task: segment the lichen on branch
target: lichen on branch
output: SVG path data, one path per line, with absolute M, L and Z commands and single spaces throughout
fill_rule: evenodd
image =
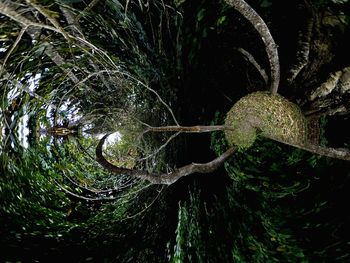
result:
M 303 114 L 297 105 L 291 102 L 279 95 L 271 95 L 269 92 L 259 91 L 250 94 L 240 99 L 231 109 L 228 113 L 225 122 L 225 126 L 231 127 L 234 130 L 226 130 L 225 135 L 227 140 L 230 145 L 243 149 L 249 148 L 254 142 L 258 134 L 270 138 L 277 138 L 282 141 L 293 143 L 304 144 L 307 140 L 307 121 Z

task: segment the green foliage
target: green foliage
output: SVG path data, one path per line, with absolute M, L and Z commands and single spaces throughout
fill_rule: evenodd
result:
M 200 54 L 203 44 L 208 38 L 210 34 L 216 33 L 216 30 L 219 30 L 227 25 L 227 12 L 228 6 L 224 3 L 220 4 L 210 1 L 201 1 L 200 4 L 194 4 L 188 1 L 181 6 L 188 12 L 184 12 L 184 17 L 182 33 L 183 43 L 182 52 L 183 52 L 185 61 L 184 62 L 185 68 L 188 61 L 193 66 L 197 66 L 198 62 L 198 54 Z
M 267 0 L 261 0 L 263 1 L 259 1 L 261 2 L 260 5 L 262 8 L 267 8 L 271 6 L 272 5 L 271 1 Z
M 223 197 L 218 198 L 211 202 L 203 201 L 203 194 L 195 189 L 191 189 L 191 197 L 189 201 L 180 203 L 176 233 L 176 239 L 173 244 L 174 250 L 171 254 L 171 262 L 313 262 L 318 261 L 327 262 L 333 258 L 337 262 L 342 262 L 342 258 L 347 257 L 347 253 L 344 247 L 347 239 L 341 240 L 337 237 L 329 237 L 330 231 L 337 231 L 338 227 L 324 222 L 322 218 L 331 216 L 331 203 L 320 196 L 325 194 L 325 190 L 320 188 L 312 175 L 328 166 L 324 158 L 268 140 L 259 138 L 252 147 L 244 152 L 237 152 L 225 165 L 225 169 L 232 180 L 227 186 Z M 217 131 L 212 137 L 212 149 L 219 155 L 225 151 L 228 146 L 223 134 Z M 322 243 L 323 247 L 312 247 L 312 242 L 305 240 L 305 233 L 309 233 L 308 238 L 312 239 L 314 243 Z M 217 113 L 213 124 L 222 122 L 223 116 Z M 341 244 L 338 249 L 331 249 L 331 246 Z M 320 236 L 328 240 L 319 242 Z
M 174 253 L 171 257 L 170 262 L 174 263 L 187 262 L 206 262 L 207 254 L 204 244 L 202 240 L 205 234 L 201 231 L 204 231 L 201 224 L 201 210 L 202 208 L 200 200 L 199 193 L 196 192 L 191 194 L 189 202 L 191 206 L 186 203 L 183 205 L 179 204 L 178 217 L 178 223 L 176 231 L 176 243 L 174 247 Z
M 241 183 L 253 191 L 260 192 L 270 198 L 280 198 L 288 195 L 292 195 L 304 190 L 308 187 L 307 175 L 302 174 L 308 172 L 323 160 L 320 156 L 311 154 L 305 151 L 288 146 L 260 137 L 259 136 L 250 149 L 236 153 L 225 165 L 226 170 L 231 178 L 238 183 Z M 228 146 L 226 141 L 222 133 L 215 133 L 212 137 L 212 148 L 218 154 L 222 154 Z M 216 114 L 216 122 L 220 120 L 220 115 Z
M 292 235 L 283 226 L 283 210 L 279 207 L 266 209 L 266 203 L 258 204 L 250 199 L 252 197 L 250 192 L 239 187 L 235 182 L 227 187 L 226 198 L 216 200 L 212 205 L 201 201 L 201 195 L 199 191 L 193 189 L 190 201 L 180 205 L 178 221 L 178 226 L 176 232 L 176 242 L 170 262 L 308 262 L 303 252 Z
M 163 203 L 159 199 L 162 190 L 155 185 L 151 190 L 147 184 L 138 184 L 130 188 L 125 187 L 123 192 L 119 194 L 117 199 L 106 202 L 99 201 L 91 202 L 67 194 L 60 190 L 64 188 L 76 194 L 83 194 L 84 188 L 105 187 L 113 187 L 117 183 L 107 174 L 100 170 L 99 166 L 88 160 L 88 156 L 78 152 L 72 145 L 68 144 L 58 149 L 47 147 L 48 142 L 43 139 L 42 144 L 37 144 L 35 148 L 21 152 L 17 152 L 15 157 L 9 159 L 7 155 L 2 155 L 2 170 L 0 180 L 0 207 L 2 236 L 0 240 L 0 244 L 4 251 L 1 259 L 26 260 L 30 259 L 42 261 L 49 259 L 59 250 L 66 251 L 63 255 L 71 260 L 81 260 L 81 253 L 71 256 L 70 249 L 85 250 L 86 257 L 92 256 L 102 250 L 107 250 L 104 256 L 107 260 L 120 256 L 120 263 L 128 257 L 138 260 L 136 252 L 129 249 L 130 245 L 125 241 L 127 236 L 150 236 L 146 246 L 132 244 L 141 253 L 145 249 L 145 258 L 158 258 L 147 250 L 153 241 L 162 220 L 162 212 L 165 208 Z M 99 196 L 89 194 L 91 198 L 103 197 L 104 193 Z M 145 225 L 154 225 L 154 228 L 144 228 Z M 118 251 L 113 250 L 114 245 L 118 246 Z M 31 251 L 37 255 L 27 255 Z M 72 184 L 73 179 L 77 184 Z M 157 208 L 157 213 L 152 210 Z
M 147 184 L 123 175 L 111 174 L 101 168 L 95 160 L 95 149 L 98 139 L 90 136 L 121 129 L 123 138 L 120 144 L 107 147 L 106 155 L 117 153 L 117 156 L 108 156 L 115 164 L 130 167 L 157 169 L 163 168 L 162 153 L 140 164 L 135 162 L 136 158 L 147 155 L 168 138 L 147 136 L 138 144 L 138 137 L 130 132 L 138 132 L 143 122 L 153 125 L 161 125 L 169 122 L 169 114 L 157 96 L 168 102 L 174 99 L 175 87 L 181 73 L 182 66 L 181 57 L 182 41 L 181 37 L 182 15 L 174 6 L 173 2 L 153 1 L 149 3 L 111 0 L 100 2 L 92 8 L 84 1 L 44 1 L 34 1 L 60 24 L 69 36 L 69 41 L 61 34 L 35 27 L 31 33 L 27 32 L 19 39 L 20 25 L 3 15 L 4 23 L 0 24 L 1 57 L 8 57 L 1 70 L 1 111 L 0 115 L 2 167 L 0 182 L 1 246 L 8 254 L 1 255 L 1 259 L 43 261 L 45 256 L 55 254 L 55 250 L 75 248 L 82 250 L 88 248 L 89 252 L 86 258 L 92 258 L 89 254 L 100 249 L 111 250 L 105 257 L 136 262 L 148 259 L 152 262 L 159 262 L 162 255 L 156 255 L 148 248 L 158 242 L 157 229 L 165 227 L 161 210 L 165 207 L 158 199 L 162 192 L 157 186 L 151 187 Z M 54 137 L 46 133 L 49 128 L 62 126 L 65 120 L 69 120 L 69 125 L 90 130 L 86 136 Z M 21 4 L 16 11 L 20 13 L 27 7 L 26 16 L 40 23 L 53 25 L 42 14 L 38 18 L 31 10 L 36 9 Z M 29 149 L 24 149 L 17 137 L 25 131 L 29 133 Z M 140 236 L 145 240 L 130 250 L 130 242 L 124 242 L 130 236 L 135 239 Z M 63 8 L 76 20 L 74 26 L 69 22 Z M 18 98 L 23 103 L 15 109 L 11 107 Z M 36 256 L 28 256 L 25 251 L 39 251 Z M 27 116 L 31 123 L 20 124 Z M 123 159 L 118 156 L 130 154 L 129 158 Z M 148 214 L 155 206 L 158 210 Z

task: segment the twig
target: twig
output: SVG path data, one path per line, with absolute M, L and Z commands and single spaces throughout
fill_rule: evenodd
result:
M 145 208 L 138 212 L 130 216 L 128 216 L 120 220 L 121 221 L 122 221 L 135 218 L 137 216 L 143 213 L 153 205 L 158 198 L 162 192 L 162 190 L 160 191 L 158 191 L 158 193 L 156 197 L 147 205 L 146 206 Z
M 86 8 L 81 12 L 80 13 L 76 18 L 76 21 L 80 21 L 79 20 L 83 15 L 84 17 L 84 14 L 90 11 L 100 0 L 92 0 Z
M 101 70 L 97 72 L 94 72 L 90 74 L 78 83 L 79 84 L 81 84 L 85 82 L 92 77 L 98 75 L 106 73 L 111 74 L 119 74 L 123 76 L 125 76 L 136 82 L 138 84 L 145 88 L 149 91 L 156 95 L 159 101 L 164 105 L 171 115 L 173 120 L 177 126 L 180 126 L 175 116 L 175 115 L 169 105 L 166 103 L 164 101 L 161 97 L 155 90 L 151 88 L 147 85 L 141 81 L 134 77 L 128 73 L 121 70 L 111 70 L 105 69 L 107 70 Z M 118 68 L 117 65 L 116 68 Z
M 63 35 L 64 35 L 64 33 L 58 29 L 54 27 L 43 24 L 37 23 L 32 21 L 21 15 L 14 10 L 9 6 L 4 3 L 5 2 L 0 2 L 0 13 L 1 13 L 6 16 L 17 22 L 26 27 L 31 27 L 29 26 L 36 27 L 47 29 Z
M 181 132 L 180 131 L 173 134 L 173 135 L 169 137 L 167 141 L 163 144 L 155 151 L 151 154 L 150 154 L 147 156 L 139 159 L 136 161 L 143 161 L 148 159 L 156 155 L 169 144 L 172 140 L 178 136 Z
M 196 126 L 172 126 L 152 127 L 148 127 L 146 131 L 147 132 L 173 132 L 177 131 L 187 133 L 200 133 L 218 131 L 229 130 L 233 130 L 233 128 L 228 126 L 220 125 L 202 126 L 198 125 Z
M 59 189 L 67 193 L 68 194 L 81 199 L 89 201 L 109 201 L 114 200 L 118 197 L 103 197 L 93 198 L 87 197 L 80 195 L 77 194 L 67 189 L 56 181 L 55 182 Z
M 22 27 L 22 28 L 15 41 L 11 48 L 7 53 L 4 59 L 2 68 L 0 70 L 0 76 L 2 75 L 2 71 L 5 69 L 5 65 L 8 59 L 20 41 L 23 36 L 23 35 L 27 29 L 27 26 L 26 26 Z
M 50 15 L 46 9 L 36 4 L 31 0 L 26 0 L 26 3 L 32 6 L 48 20 L 64 37 L 67 41 L 70 41 L 70 39 L 68 36 L 68 35 L 57 21 L 51 16 Z
M 265 70 L 264 70 L 254 58 L 249 52 L 242 48 L 238 48 L 237 51 L 238 51 L 245 56 L 248 61 L 253 65 L 260 74 L 264 81 L 266 86 L 268 85 L 268 77 Z

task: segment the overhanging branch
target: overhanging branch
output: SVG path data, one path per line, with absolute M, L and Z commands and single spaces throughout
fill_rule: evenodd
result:
M 326 147 L 309 143 L 298 143 L 285 141 L 280 139 L 269 136 L 268 138 L 279 142 L 285 144 L 316 154 L 332 158 L 348 161 L 350 161 L 350 150 L 345 148 L 336 148 Z
M 220 166 L 235 152 L 236 148 L 231 148 L 221 155 L 213 160 L 209 162 L 205 163 L 192 163 L 182 167 L 178 168 L 174 171 L 169 173 L 150 173 L 144 170 L 130 169 L 116 166 L 109 162 L 103 155 L 102 147 L 105 141 L 109 134 L 107 134 L 101 138 L 96 148 L 96 159 L 99 164 L 111 172 L 118 174 L 123 174 L 138 178 L 144 180 L 146 180 L 154 184 L 164 184 L 169 185 L 175 182 L 182 177 L 195 173 L 210 173 L 216 170 Z
M 280 76 L 280 67 L 278 55 L 277 45 L 276 45 L 272 36 L 266 24 L 259 14 L 256 13 L 254 9 L 250 6 L 243 0 L 225 0 L 227 4 L 231 5 L 233 7 L 251 23 L 258 32 L 263 40 L 268 57 L 270 65 L 271 75 L 271 85 L 270 90 L 272 94 L 276 94 L 279 86 Z

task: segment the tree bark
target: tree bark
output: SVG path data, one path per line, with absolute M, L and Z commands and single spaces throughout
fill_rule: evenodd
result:
M 153 184 L 162 184 L 169 185 L 174 183 L 182 177 L 195 173 L 210 173 L 216 170 L 220 166 L 231 156 L 232 156 L 236 149 L 235 148 L 231 148 L 218 157 L 211 161 L 206 163 L 192 163 L 182 167 L 175 169 L 175 171 L 168 173 L 150 173 L 144 170 L 130 169 L 122 167 L 118 167 L 109 162 L 103 155 L 102 147 L 109 133 L 101 138 L 96 148 L 96 159 L 99 164 L 109 171 L 118 174 L 116 175 L 123 174 L 128 175 L 137 178 L 148 181 Z
M 277 47 L 271 34 L 266 24 L 259 14 L 243 0 L 225 0 L 227 4 L 232 6 L 251 23 L 258 32 L 263 40 L 270 64 L 270 73 L 271 77 L 270 90 L 272 94 L 276 94 L 279 86 L 280 76 L 280 67 Z

